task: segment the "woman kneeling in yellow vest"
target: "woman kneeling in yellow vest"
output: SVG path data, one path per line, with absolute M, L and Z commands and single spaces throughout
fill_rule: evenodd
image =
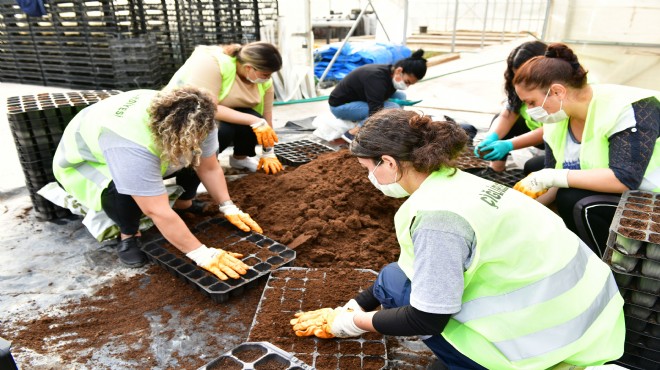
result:
M 543 135 L 546 146 L 546 169 L 532 173 L 514 187 L 546 204 L 555 201 L 559 213 L 568 227 L 584 240 L 597 253 L 602 255 L 605 249 L 610 225 L 621 195 L 624 191 L 638 189 L 652 191 L 660 191 L 660 101 L 660 92 L 618 85 L 587 84 L 587 71 L 581 66 L 572 50 L 563 44 L 556 43 L 549 46 L 545 56 L 532 58 L 517 70 L 513 81 L 517 94 L 528 106 L 528 114 L 537 121 L 543 122 Z
M 435 122 L 412 111 L 386 110 L 373 115 L 358 133 L 350 148 L 374 185 L 387 196 L 408 198 L 396 213 L 394 221 L 401 250 L 398 262 L 387 265 L 380 273 L 374 285 L 361 292 L 344 306 L 297 314 L 291 323 L 298 336 L 316 335 L 321 338 L 358 336 L 368 331 L 397 336 L 423 335 L 425 344 L 451 369 L 545 369 L 561 363 L 581 366 L 596 365 L 619 358 L 623 352 L 625 330 L 623 315 L 623 302 L 610 269 L 573 233 L 567 229 L 560 218 L 541 204 L 508 187 L 480 178 L 455 168 L 454 161 L 465 148 L 468 137 L 461 128 L 450 122 Z M 381 304 L 383 309 L 374 311 Z
M 162 180 L 166 177 L 176 177 L 177 184 L 182 185 L 184 192 L 173 206 L 180 209 L 189 209 L 201 179 L 210 196 L 220 205 L 220 210 L 231 223 L 243 230 L 262 232 L 260 226 L 231 202 L 222 168 L 217 161 L 217 128 L 213 119 L 215 105 L 208 94 L 195 87 L 183 87 L 164 91 L 136 90 L 116 95 L 82 110 L 67 126 L 54 156 L 53 169 L 55 177 L 65 190 L 88 209 L 105 212 L 119 227 L 121 234 L 117 250 L 120 261 L 131 267 L 139 267 L 147 261 L 140 247 L 139 225 L 142 214 L 149 217 L 166 239 L 200 266 L 214 273 L 223 280 L 245 274 L 247 266 L 236 258 L 240 255 L 205 246 L 194 236 L 177 213 L 170 206 L 168 196 Z

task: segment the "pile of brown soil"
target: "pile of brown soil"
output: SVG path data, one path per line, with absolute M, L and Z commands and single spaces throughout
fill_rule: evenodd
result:
M 66 364 L 91 364 L 96 368 L 105 364 L 98 359 L 98 349 L 116 345 L 122 348 L 111 354 L 113 358 L 122 359 L 134 368 L 196 368 L 244 341 L 253 319 L 263 288 L 264 282 L 223 304 L 215 304 L 208 298 L 172 276 L 161 267 L 151 266 L 143 275 L 121 280 L 101 289 L 94 296 L 58 308 L 59 315 L 49 313 L 37 320 L 19 323 L 16 327 L 4 329 L 2 333 L 13 339 L 13 351 L 31 350 L 43 354 L 58 354 Z M 367 173 L 346 150 L 325 154 L 311 162 L 297 168 L 290 167 L 277 175 L 251 174 L 228 184 L 234 203 L 247 212 L 263 227 L 265 235 L 296 250 L 295 267 L 365 268 L 379 271 L 384 265 L 397 259 L 399 249 L 393 225 L 393 216 L 402 201 L 383 196 L 367 179 Z M 158 359 L 154 342 L 163 338 L 173 339 L 177 337 L 197 338 L 192 356 L 169 351 L 176 361 Z M 354 294 L 340 296 L 330 291 L 316 290 L 318 297 L 306 296 L 305 301 L 338 305 Z M 205 216 L 185 215 L 184 220 L 191 227 L 210 217 L 219 217 L 218 212 Z M 346 281 L 352 279 L 351 274 L 337 274 L 336 279 Z M 286 327 L 289 322 L 276 324 Z M 172 324 L 176 315 L 179 322 Z

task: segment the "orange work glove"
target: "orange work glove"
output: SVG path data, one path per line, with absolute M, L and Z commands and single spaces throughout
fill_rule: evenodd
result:
M 257 169 L 262 169 L 267 174 L 275 174 L 284 169 L 281 163 L 277 158 L 274 152 L 274 148 L 265 148 L 258 164 Z
M 525 194 L 534 199 L 535 199 L 547 192 L 549 188 L 553 187 L 568 188 L 568 169 L 553 169 L 548 168 L 528 174 L 529 175 L 514 185 L 513 189 L 517 190 Z
M 262 119 L 258 122 L 250 125 L 250 126 L 255 134 L 259 145 L 261 145 L 266 148 L 272 148 L 278 140 L 278 138 L 275 132 L 265 119 Z
M 243 256 L 242 254 L 229 252 L 221 249 L 209 248 L 202 244 L 200 247 L 186 254 L 186 256 L 194 261 L 199 266 L 212 273 L 222 280 L 228 280 L 229 277 L 236 279 L 245 274 L 250 267 L 240 260 Z
M 222 212 L 227 220 L 240 229 L 246 232 L 253 231 L 259 233 L 263 232 L 262 228 L 251 218 L 249 214 L 243 212 L 230 200 L 222 203 L 219 207 L 220 212 Z
M 343 307 L 338 307 L 334 309 L 324 308 L 313 311 L 296 313 L 295 318 L 290 321 L 294 331 L 297 336 L 309 336 L 313 335 L 317 337 L 326 339 L 336 337 L 342 338 L 359 336 L 367 331 L 358 328 L 354 321 L 354 317 L 357 311 Z

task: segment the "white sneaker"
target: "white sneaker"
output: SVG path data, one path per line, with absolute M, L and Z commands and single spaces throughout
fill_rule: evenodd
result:
M 256 172 L 259 160 L 255 157 L 246 157 L 242 159 L 237 159 L 232 155 L 229 159 L 229 163 L 232 168 L 239 169 L 246 169 L 251 172 Z

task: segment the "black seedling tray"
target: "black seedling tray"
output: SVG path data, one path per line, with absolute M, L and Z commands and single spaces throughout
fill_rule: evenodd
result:
M 274 148 L 276 156 L 282 164 L 296 166 L 304 164 L 309 162 L 317 157 L 321 154 L 336 151 L 333 148 L 310 140 L 301 140 L 284 143 L 276 144 Z
M 243 232 L 223 218 L 214 218 L 200 223 L 190 230 L 208 247 L 213 247 L 244 254 L 243 261 L 250 267 L 246 274 L 237 279 L 221 280 L 211 273 L 197 266 L 181 252 L 171 252 L 176 249 L 162 236 L 143 245 L 142 249 L 147 255 L 150 260 L 162 266 L 175 276 L 190 284 L 217 303 L 221 303 L 227 301 L 231 295 L 241 295 L 245 289 L 255 286 L 260 279 L 279 267 L 290 265 L 297 255 L 295 251 L 261 234 L 253 232 Z M 245 247 L 240 247 L 240 243 L 247 243 L 246 247 L 252 249 L 251 253 L 244 253 Z M 214 234 L 213 230 L 222 230 Z
M 388 363 L 385 337 L 377 333 L 365 333 L 359 337 L 345 338 L 322 339 L 314 337 L 296 337 L 287 319 L 292 319 L 295 313 L 307 306 L 302 303 L 310 303 L 311 297 L 305 297 L 306 286 L 310 281 L 321 280 L 328 291 L 328 295 L 332 295 L 332 284 L 345 284 L 345 279 L 350 279 L 360 285 L 360 289 L 365 289 L 370 286 L 377 275 L 373 270 L 363 269 L 355 269 L 340 277 L 337 272 L 330 269 L 313 269 L 289 267 L 283 267 L 271 273 L 259 304 L 257 308 L 248 339 L 253 340 L 259 336 L 258 327 L 261 321 L 270 325 L 284 325 L 281 336 L 277 335 L 270 340 L 290 351 L 295 356 L 319 370 L 331 370 L 374 368 L 384 369 Z M 284 313 L 287 318 L 285 322 L 269 323 L 273 317 L 268 318 L 267 314 L 275 311 Z M 326 307 L 323 302 L 318 302 L 319 308 Z
M 268 342 L 245 342 L 232 349 L 206 365 L 199 368 L 198 370 L 250 370 L 269 369 L 274 368 L 290 370 L 312 370 L 314 369 L 291 354 Z
M 522 170 L 518 169 L 512 169 L 500 172 L 497 172 L 489 168 L 478 171 L 468 171 L 475 175 L 494 182 L 505 185 L 509 187 L 513 187 L 514 185 L 525 177 Z
M 459 156 L 456 161 L 456 167 L 462 170 L 466 170 L 469 172 L 473 173 L 477 170 L 479 170 L 487 168 L 489 162 L 475 156 L 474 153 L 474 146 L 468 145 L 464 151 Z

